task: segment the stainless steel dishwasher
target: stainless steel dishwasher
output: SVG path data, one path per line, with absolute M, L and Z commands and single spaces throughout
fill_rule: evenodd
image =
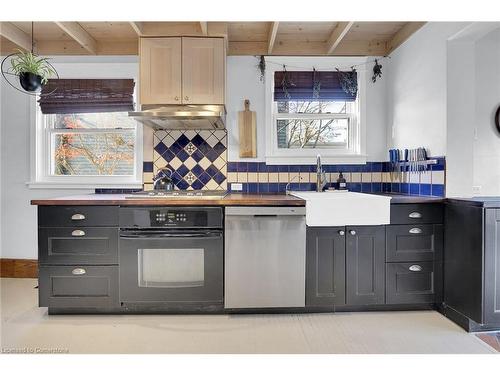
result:
M 225 219 L 225 308 L 261 308 L 284 307 L 305 307 L 305 256 L 306 236 L 305 207 L 227 207 Z

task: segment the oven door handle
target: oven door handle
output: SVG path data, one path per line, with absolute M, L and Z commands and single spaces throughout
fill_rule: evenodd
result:
M 120 238 L 129 239 L 143 239 L 166 238 L 222 238 L 222 232 L 220 231 L 188 232 L 172 232 L 166 231 L 162 232 L 154 231 L 120 231 Z

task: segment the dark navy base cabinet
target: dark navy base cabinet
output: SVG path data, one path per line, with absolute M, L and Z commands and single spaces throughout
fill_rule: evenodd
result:
M 469 331 L 500 329 L 500 208 L 488 206 L 474 200 L 451 200 L 446 204 L 445 221 L 444 280 L 444 299 L 442 310 L 444 314 Z

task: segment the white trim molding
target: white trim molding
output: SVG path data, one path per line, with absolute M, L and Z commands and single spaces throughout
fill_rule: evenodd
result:
M 358 74 L 358 97 L 356 115 L 352 117 L 353 123 L 350 124 L 349 141 L 352 146 L 348 149 L 323 148 L 309 149 L 278 149 L 277 144 L 277 136 L 276 132 L 273 94 L 274 90 L 274 72 L 282 70 L 281 65 L 286 65 L 288 71 L 313 69 L 313 67 L 319 70 L 333 70 L 337 67 L 349 70 L 351 66 L 365 63 L 370 59 L 366 57 L 266 57 L 267 64 L 265 76 L 265 108 L 266 146 L 265 161 L 269 164 L 312 164 L 316 162 L 316 156 L 320 154 L 324 163 L 333 164 L 365 164 L 367 160 L 366 149 L 366 65 L 356 67 Z

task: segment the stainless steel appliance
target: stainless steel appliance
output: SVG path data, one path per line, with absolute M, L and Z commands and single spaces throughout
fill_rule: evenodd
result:
M 227 195 L 227 191 L 219 190 L 173 190 L 169 191 L 154 190 L 150 191 L 144 191 L 134 192 L 124 198 L 129 199 L 133 199 L 156 198 L 165 199 L 172 198 L 179 199 L 183 198 L 190 199 L 196 198 L 203 199 L 223 199 Z
M 305 259 L 306 237 L 305 207 L 227 207 L 225 219 L 225 308 L 262 308 L 285 307 L 305 307 Z
M 123 207 L 120 211 L 119 263 L 120 271 L 120 300 L 124 306 L 138 304 L 155 304 L 170 305 L 175 308 L 203 308 L 222 309 L 223 303 L 223 212 L 221 207 L 147 207 L 135 208 Z
M 143 105 L 140 111 L 129 112 L 129 116 L 132 117 L 143 124 L 156 130 L 185 129 L 225 129 L 226 110 L 224 105 Z

